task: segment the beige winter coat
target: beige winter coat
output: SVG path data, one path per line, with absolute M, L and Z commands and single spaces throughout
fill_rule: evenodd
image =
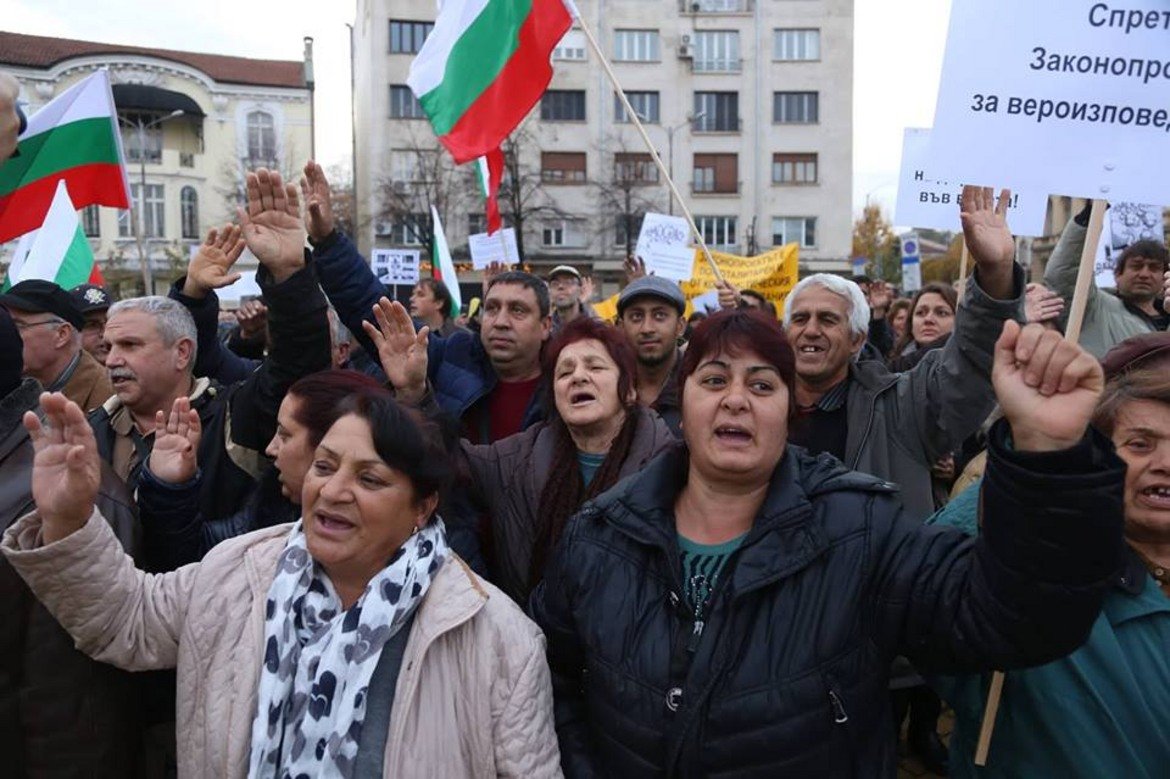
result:
M 84 528 L 53 544 L 42 547 L 37 512 L 24 516 L 5 533 L 0 548 L 42 602 L 75 638 L 79 648 L 95 658 L 132 671 L 177 667 L 178 768 L 180 777 L 243 777 L 247 775 L 251 730 L 263 657 L 265 601 L 290 525 L 267 528 L 219 544 L 200 562 L 163 575 L 148 575 L 135 568 L 96 509 Z M 384 761 L 384 777 L 561 777 L 553 718 L 551 686 L 542 633 L 509 598 L 475 576 L 457 557 L 440 568 L 414 619 L 397 682 Z

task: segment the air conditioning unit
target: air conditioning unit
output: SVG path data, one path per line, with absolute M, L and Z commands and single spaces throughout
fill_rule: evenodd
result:
M 687 34 L 683 34 L 680 39 L 680 43 L 684 45 L 691 43 L 691 37 Z
M 679 45 L 678 55 L 680 59 L 694 59 L 694 47 L 689 43 L 683 43 Z

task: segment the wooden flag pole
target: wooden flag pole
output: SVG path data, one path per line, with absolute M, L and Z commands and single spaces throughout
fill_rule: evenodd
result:
M 964 289 L 967 276 L 970 258 L 970 253 L 964 237 L 963 236 L 961 247 L 961 258 L 959 280 L 959 292 L 961 296 Z
M 1090 286 L 1093 281 L 1096 254 L 1103 227 L 1106 205 L 1104 200 L 1094 199 L 1091 206 L 1090 217 L 1064 339 L 1074 343 L 1078 342 L 1084 318 Z M 995 671 L 992 677 L 974 760 L 976 766 L 985 766 L 1003 689 L 1004 675 L 1003 671 Z M 964 261 L 966 258 L 966 247 L 964 243 Z
M 648 135 L 637 113 L 630 104 L 626 95 L 610 65 L 589 27 L 581 17 L 577 16 L 576 20 L 594 52 L 599 59 L 621 102 L 627 115 L 631 120 L 643 139 L 653 160 L 681 208 L 684 216 L 718 283 L 724 283 L 724 278 L 701 234 L 688 207 Z

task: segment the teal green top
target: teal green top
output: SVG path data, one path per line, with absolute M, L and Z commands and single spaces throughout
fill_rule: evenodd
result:
M 590 485 L 597 471 L 605 460 L 606 454 L 594 454 L 583 452 L 578 450 L 577 457 L 580 471 L 585 487 Z
M 696 621 L 702 620 L 708 598 L 715 588 L 719 576 L 729 557 L 742 543 L 747 533 L 720 544 L 711 545 L 697 543 L 679 534 L 677 534 L 683 578 L 684 594 L 695 614 Z
M 950 744 L 950 776 L 959 779 L 1027 777 L 1156 779 L 1170 774 L 1170 729 L 1165 722 L 1170 685 L 1170 602 L 1151 575 L 1146 574 L 1141 589 L 1114 587 L 1106 594 L 1103 609 L 1083 647 L 1064 658 L 1032 669 L 1007 671 L 986 767 L 977 769 L 973 763 L 991 674 L 971 674 L 930 678 L 930 683 L 955 710 L 956 723 Z M 979 482 L 950 502 L 930 523 L 956 527 L 971 535 L 977 534 Z

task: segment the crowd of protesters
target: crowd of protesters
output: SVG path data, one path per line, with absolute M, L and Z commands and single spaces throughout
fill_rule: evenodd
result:
M 168 295 L 115 300 L 103 287 L 23 280 L 0 297 L 0 583 L 6 617 L 0 651 L 0 735 L 9 776 L 523 776 L 894 776 L 904 718 L 907 745 L 932 771 L 963 776 L 1163 776 L 1170 761 L 1170 730 L 1159 713 L 1170 694 L 1170 348 L 1165 307 L 1166 247 L 1149 241 L 1129 248 L 1117 263 L 1117 295 L 1092 288 L 1082 348 L 1061 335 L 1085 231 L 1083 213 L 1068 224 L 1041 284 L 1027 284 L 1005 216 L 1007 196 L 965 187 L 960 212 L 974 271 L 957 287 L 929 283 L 907 300 L 883 282 L 818 274 L 802 279 L 783 302 L 722 284 L 719 310 L 694 317 L 680 288 L 630 260 L 614 323 L 598 319 L 581 269 L 560 264 L 543 279 L 520 269 L 490 268 L 476 309 L 453 319 L 450 292 L 440 280 L 420 280 L 407 306 L 391 301 L 350 238 L 337 230 L 322 168 L 310 161 L 298 188 L 265 168 L 250 173 L 237 223 L 212 230 Z M 224 331 L 219 297 L 245 247 L 258 259 L 262 297 Z M 991 671 L 1010 672 L 985 770 L 974 765 Z M 944 699 L 957 714 L 948 754 L 936 730 Z

